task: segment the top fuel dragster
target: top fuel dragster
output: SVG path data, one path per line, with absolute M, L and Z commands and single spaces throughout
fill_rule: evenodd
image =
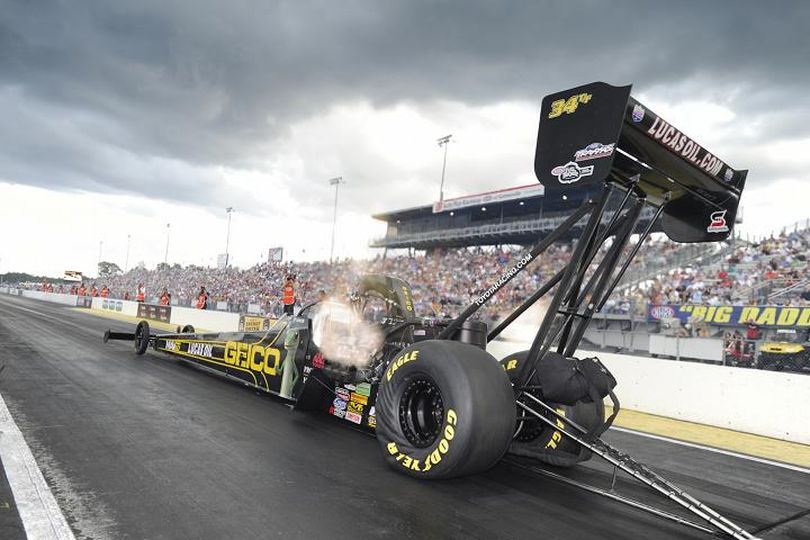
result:
M 435 479 L 469 475 L 488 469 L 507 453 L 558 466 L 571 466 L 597 455 L 700 519 L 696 520 L 619 494 L 612 489 L 588 485 L 546 470 L 547 475 L 695 529 L 743 540 L 753 535 L 600 438 L 620 410 L 612 374 L 595 358 L 574 357 L 591 317 L 599 312 L 655 225 L 677 242 L 715 242 L 729 238 L 748 171 L 734 169 L 629 95 L 632 86 L 617 87 L 598 82 L 546 96 L 542 103 L 534 173 L 549 193 L 587 186 L 596 188 L 580 208 L 525 253 L 455 319 L 439 320 L 417 316 L 408 284 L 394 277 L 375 275 L 363 277 L 348 310 L 336 310 L 324 303 L 306 306 L 295 316 L 282 318 L 267 332 L 195 333 L 191 327 L 175 334 L 153 335 L 146 321 L 140 322 L 134 334 L 106 332 L 105 339 L 133 340 L 139 355 L 150 347 L 290 401 L 297 410 L 321 410 L 375 432 L 385 459 L 396 470 L 418 478 Z M 579 235 L 568 264 L 494 328 L 472 318 L 475 312 L 554 243 L 573 230 Z M 546 294 L 552 297 L 529 350 L 498 360 L 486 352 L 486 345 Z M 353 319 L 370 321 L 377 339 L 357 334 Z M 613 413 L 606 419 L 603 399 L 613 400 Z M 653 217 L 639 229 L 644 209 Z M 325 340 L 336 335 L 338 344 L 326 348 Z

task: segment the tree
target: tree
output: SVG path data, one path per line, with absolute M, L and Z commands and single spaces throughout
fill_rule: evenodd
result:
M 119 266 L 115 263 L 103 261 L 98 264 L 98 276 L 101 278 L 107 278 L 112 277 L 118 274 L 123 273 Z

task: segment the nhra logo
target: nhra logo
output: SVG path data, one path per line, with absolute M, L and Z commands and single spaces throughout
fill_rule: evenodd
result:
M 725 217 L 727 210 L 723 210 L 714 212 L 710 216 L 710 224 L 707 229 L 707 232 L 712 233 L 721 233 L 729 231 Z
M 580 167 L 576 162 L 568 162 L 567 164 L 555 167 L 551 170 L 551 174 L 557 177 L 561 184 L 569 184 L 577 182 L 581 178 L 593 175 L 594 166 Z
M 576 151 L 574 155 L 576 162 L 585 161 L 607 157 L 613 154 L 615 144 L 604 144 L 595 142 L 588 145 L 583 149 Z
M 650 317 L 654 319 L 659 320 L 665 318 L 675 318 L 676 316 L 675 309 L 670 306 L 650 306 Z

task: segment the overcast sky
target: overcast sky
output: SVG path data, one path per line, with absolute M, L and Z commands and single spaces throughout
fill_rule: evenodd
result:
M 169 229 L 169 262 L 213 264 L 226 245 L 225 207 L 234 206 L 231 241 L 232 262 L 243 267 L 256 263 L 271 246 L 285 246 L 287 256 L 297 260 L 328 258 L 334 193 L 326 180 L 341 175 L 347 182 L 340 190 L 337 254 L 367 257 L 369 239 L 385 231 L 369 214 L 437 200 L 442 156 L 435 139 L 452 132 L 455 141 L 449 148 L 446 195 L 451 196 L 535 182 L 532 169 L 539 101 L 547 93 L 596 80 L 617 84 L 635 83 L 633 94 L 737 169 L 751 169 L 743 200 L 744 232 L 762 234 L 810 216 L 810 91 L 810 2 L 682 1 L 439 2 L 393 1 L 140 1 L 136 2 L 0 0 L 0 273 L 13 270 L 60 275 L 67 268 L 93 273 L 99 255 L 124 267 L 130 235 L 129 267 L 143 260 L 150 268 L 164 259 Z

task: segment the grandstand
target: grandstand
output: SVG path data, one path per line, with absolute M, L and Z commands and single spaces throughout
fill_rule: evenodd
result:
M 496 245 L 531 245 L 553 230 L 590 196 L 597 196 L 601 188 L 587 187 L 563 193 L 546 193 L 540 184 L 536 183 L 438 201 L 431 205 L 425 205 L 372 215 L 376 219 L 387 223 L 386 236 L 371 242 L 371 247 L 390 249 L 425 249 Z M 654 213 L 651 207 L 641 214 L 640 226 L 645 226 Z M 569 233 L 568 239 L 573 239 L 578 228 Z M 609 204 L 605 219 L 612 217 Z M 615 198 L 613 206 L 617 207 L 619 201 Z

